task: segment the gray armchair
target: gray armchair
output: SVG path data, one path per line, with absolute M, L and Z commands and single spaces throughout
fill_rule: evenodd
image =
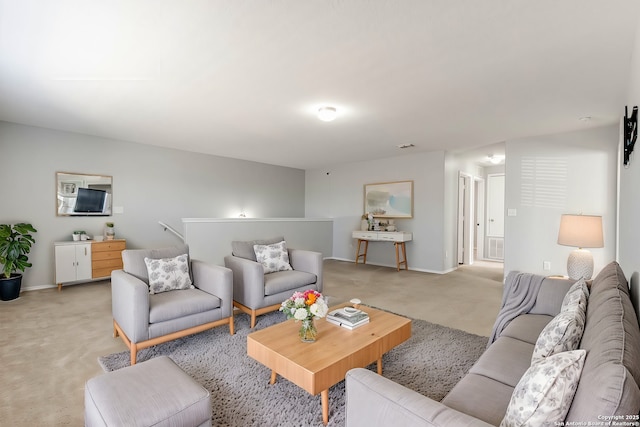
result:
M 124 250 L 122 254 L 123 262 L 123 270 L 114 270 L 111 276 L 112 298 L 112 310 L 114 326 L 114 337 L 121 336 L 131 353 L 131 366 L 136 363 L 137 351 L 158 344 L 203 331 L 220 325 L 229 324 L 230 334 L 234 335 L 232 271 L 227 268 L 190 259 L 190 272 L 194 288 L 150 294 L 147 267 L 144 261 L 145 256 L 153 259 L 170 258 L 189 253 L 188 245 L 181 245 L 176 247 L 147 250 Z
M 282 302 L 288 298 L 296 291 L 304 291 L 310 288 L 322 293 L 323 283 L 323 262 L 321 253 L 297 249 L 288 249 L 289 262 L 293 270 L 279 271 L 265 274 L 263 265 L 257 261 L 253 249 L 253 244 L 270 244 L 280 242 L 284 238 L 275 238 L 275 239 L 240 242 L 232 242 L 233 254 L 225 257 L 225 266 L 233 271 L 233 303 L 235 307 L 251 316 L 250 328 L 254 328 L 256 321 L 256 316 L 279 309 Z

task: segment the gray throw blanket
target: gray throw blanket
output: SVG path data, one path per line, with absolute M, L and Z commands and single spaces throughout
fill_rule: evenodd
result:
M 535 304 L 542 282 L 546 278 L 543 276 L 527 273 L 512 271 L 507 276 L 502 300 L 502 304 L 492 331 L 487 347 L 492 344 L 511 321 L 521 314 L 529 312 Z

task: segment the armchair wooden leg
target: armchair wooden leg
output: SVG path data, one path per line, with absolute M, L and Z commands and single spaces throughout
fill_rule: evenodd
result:
M 118 330 L 116 326 L 115 319 L 113 322 L 113 337 L 116 338 L 119 336 Z
M 137 347 L 135 343 L 131 343 L 130 354 L 131 352 L 131 366 L 135 365 L 136 364 L 137 356 Z
M 233 314 L 230 318 L 229 324 L 230 332 L 231 335 L 234 335 L 235 331 L 234 326 L 234 317 Z
M 257 314 L 256 315 L 256 310 L 252 310 L 251 313 L 251 322 L 250 327 L 251 329 L 255 327 Z

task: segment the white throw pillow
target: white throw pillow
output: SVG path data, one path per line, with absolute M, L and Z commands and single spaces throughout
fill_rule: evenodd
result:
M 193 288 L 191 279 L 189 273 L 189 268 L 188 255 L 184 254 L 173 258 L 154 259 L 144 258 L 148 273 L 149 281 L 150 293 L 153 294 L 174 290 L 179 290 Z
M 546 325 L 540 334 L 536 342 L 531 359 L 532 364 L 539 360 L 560 352 L 575 350 L 578 346 L 581 340 L 584 329 L 585 320 L 584 315 L 578 307 L 574 310 L 560 313 Z
M 561 307 L 561 312 L 573 310 L 576 306 L 580 306 L 583 312 L 586 312 L 586 308 L 588 303 L 589 290 L 583 277 L 571 286 L 564 298 Z
M 533 427 L 562 425 L 569 410 L 578 385 L 586 354 L 586 350 L 573 350 L 573 351 L 558 353 L 542 360 L 530 366 L 516 386 L 513 393 L 504 418 L 499 427 L 514 427 L 529 426 Z
M 257 261 L 263 265 L 265 274 L 280 271 L 292 270 L 289 260 L 288 253 L 285 240 L 278 243 L 267 245 L 255 245 L 253 246 Z

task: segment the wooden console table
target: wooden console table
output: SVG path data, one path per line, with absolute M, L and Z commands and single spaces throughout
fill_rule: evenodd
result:
M 54 242 L 55 266 L 55 281 L 60 292 L 63 283 L 86 281 L 109 278 L 112 271 L 123 268 L 121 252 L 126 248 L 126 240 L 121 239 L 101 241 L 76 241 Z
M 366 264 L 366 260 L 369 241 L 393 242 L 395 247 L 396 263 L 397 271 L 400 271 L 400 266 L 404 264 L 404 269 L 408 270 L 405 242 L 412 240 L 412 233 L 404 232 L 363 231 L 352 231 L 352 237 L 358 240 L 355 263 L 358 264 L 359 259 L 363 257 L 363 264 Z M 363 246 L 364 252 L 360 254 L 361 248 Z

